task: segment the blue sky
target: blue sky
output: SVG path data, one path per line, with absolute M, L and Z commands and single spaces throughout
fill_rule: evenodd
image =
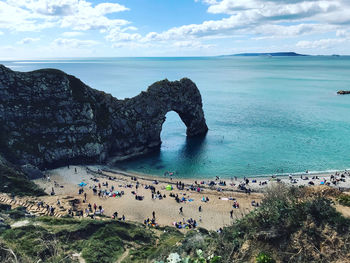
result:
M 97 0 L 0 0 L 0 59 L 24 58 L 85 57 L 154 56 L 194 56 L 231 54 L 245 52 L 267 52 L 290 51 L 311 54 L 350 54 L 350 0 L 344 0 Z

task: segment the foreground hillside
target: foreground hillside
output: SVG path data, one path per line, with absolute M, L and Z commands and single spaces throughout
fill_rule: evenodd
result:
M 23 209 L 9 210 L 10 206 L 2 205 L 1 213 L 0 258 L 0 262 L 79 262 L 162 262 L 350 262 L 350 221 L 335 209 L 348 211 L 349 197 L 335 189 L 326 187 L 296 188 L 289 188 L 280 183 L 268 188 L 262 205 L 231 226 L 223 229 L 222 233 L 212 232 L 200 229 L 182 233 L 172 228 L 149 228 L 142 225 L 103 218 L 98 220 L 40 217 L 35 218 L 29 217 Z

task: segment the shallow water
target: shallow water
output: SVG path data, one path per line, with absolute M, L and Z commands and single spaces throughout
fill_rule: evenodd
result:
M 188 177 L 206 177 L 217 175 L 222 177 L 295 173 L 306 171 L 323 171 L 350 168 L 350 96 L 339 96 L 335 93 L 341 89 L 350 90 L 350 57 L 218 57 L 216 58 L 125 58 L 24 61 L 7 61 L 1 63 L 16 70 L 25 71 L 48 67 L 61 69 L 80 78 L 91 87 L 105 91 L 120 99 L 134 96 L 154 82 L 166 78 L 173 80 L 188 76 L 196 83 L 201 92 L 209 131 L 205 138 L 189 140 L 185 137 L 186 128 L 175 112 L 168 113 L 161 136 L 163 143 L 160 152 L 132 161 L 117 164 L 118 168 L 140 172 L 161 175 L 166 171 L 176 171 L 179 176 Z

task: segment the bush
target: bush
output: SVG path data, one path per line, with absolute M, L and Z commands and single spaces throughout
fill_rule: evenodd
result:
M 338 198 L 337 201 L 338 199 L 339 204 L 346 206 L 350 206 L 350 195 L 345 194 L 341 194 Z
M 259 263 L 275 263 L 276 261 L 268 254 L 264 252 L 260 252 L 256 258 L 256 262 Z
M 19 219 L 25 217 L 26 213 L 26 208 L 24 207 L 18 207 L 12 210 L 10 210 L 6 212 L 12 220 L 13 219 Z
M 122 239 L 120 238 L 131 238 L 126 230 L 119 227 L 115 224 L 110 224 L 101 228 L 88 239 L 88 240 L 83 242 L 83 246 L 82 255 L 87 263 L 101 262 L 99 263 L 110 262 L 114 262 L 124 251 Z

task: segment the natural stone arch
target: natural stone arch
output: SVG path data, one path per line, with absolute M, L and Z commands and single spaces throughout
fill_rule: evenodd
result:
M 208 130 L 203 113 L 201 95 L 195 84 L 189 79 L 171 82 L 167 80 L 157 82 L 150 86 L 148 90 L 130 99 L 119 100 L 106 93 L 90 88 L 78 79 L 61 71 L 53 69 L 44 69 L 25 73 L 13 71 L 0 64 L 0 153 L 10 156 L 12 161 L 31 164 L 41 167 L 57 166 L 69 163 L 78 163 L 116 161 L 126 159 L 144 154 L 159 148 L 161 143 L 160 134 L 166 113 L 170 111 L 176 111 L 187 128 L 187 137 L 205 134 Z
M 126 152 L 120 158 L 117 153 L 123 152 L 122 148 L 115 151 L 113 161 L 123 159 L 127 156 L 138 155 L 137 152 L 141 152 L 145 153 L 153 150 L 159 148 L 161 144 L 161 140 L 160 136 L 163 124 L 166 119 L 166 114 L 171 111 L 176 112 L 187 128 L 186 133 L 188 137 L 203 135 L 208 131 L 202 107 L 202 101 L 200 93 L 197 87 L 190 79 L 185 78 L 178 81 L 171 82 L 167 80 L 157 82 L 150 86 L 148 90 L 131 99 L 127 99 L 124 101 L 127 111 L 123 111 L 129 119 L 133 119 L 135 123 L 131 125 L 131 128 L 123 134 L 116 137 L 116 142 L 119 146 L 120 139 L 125 136 L 137 138 L 137 140 L 133 140 L 133 147 L 128 146 L 125 150 Z M 118 120 L 124 117 L 118 116 Z

